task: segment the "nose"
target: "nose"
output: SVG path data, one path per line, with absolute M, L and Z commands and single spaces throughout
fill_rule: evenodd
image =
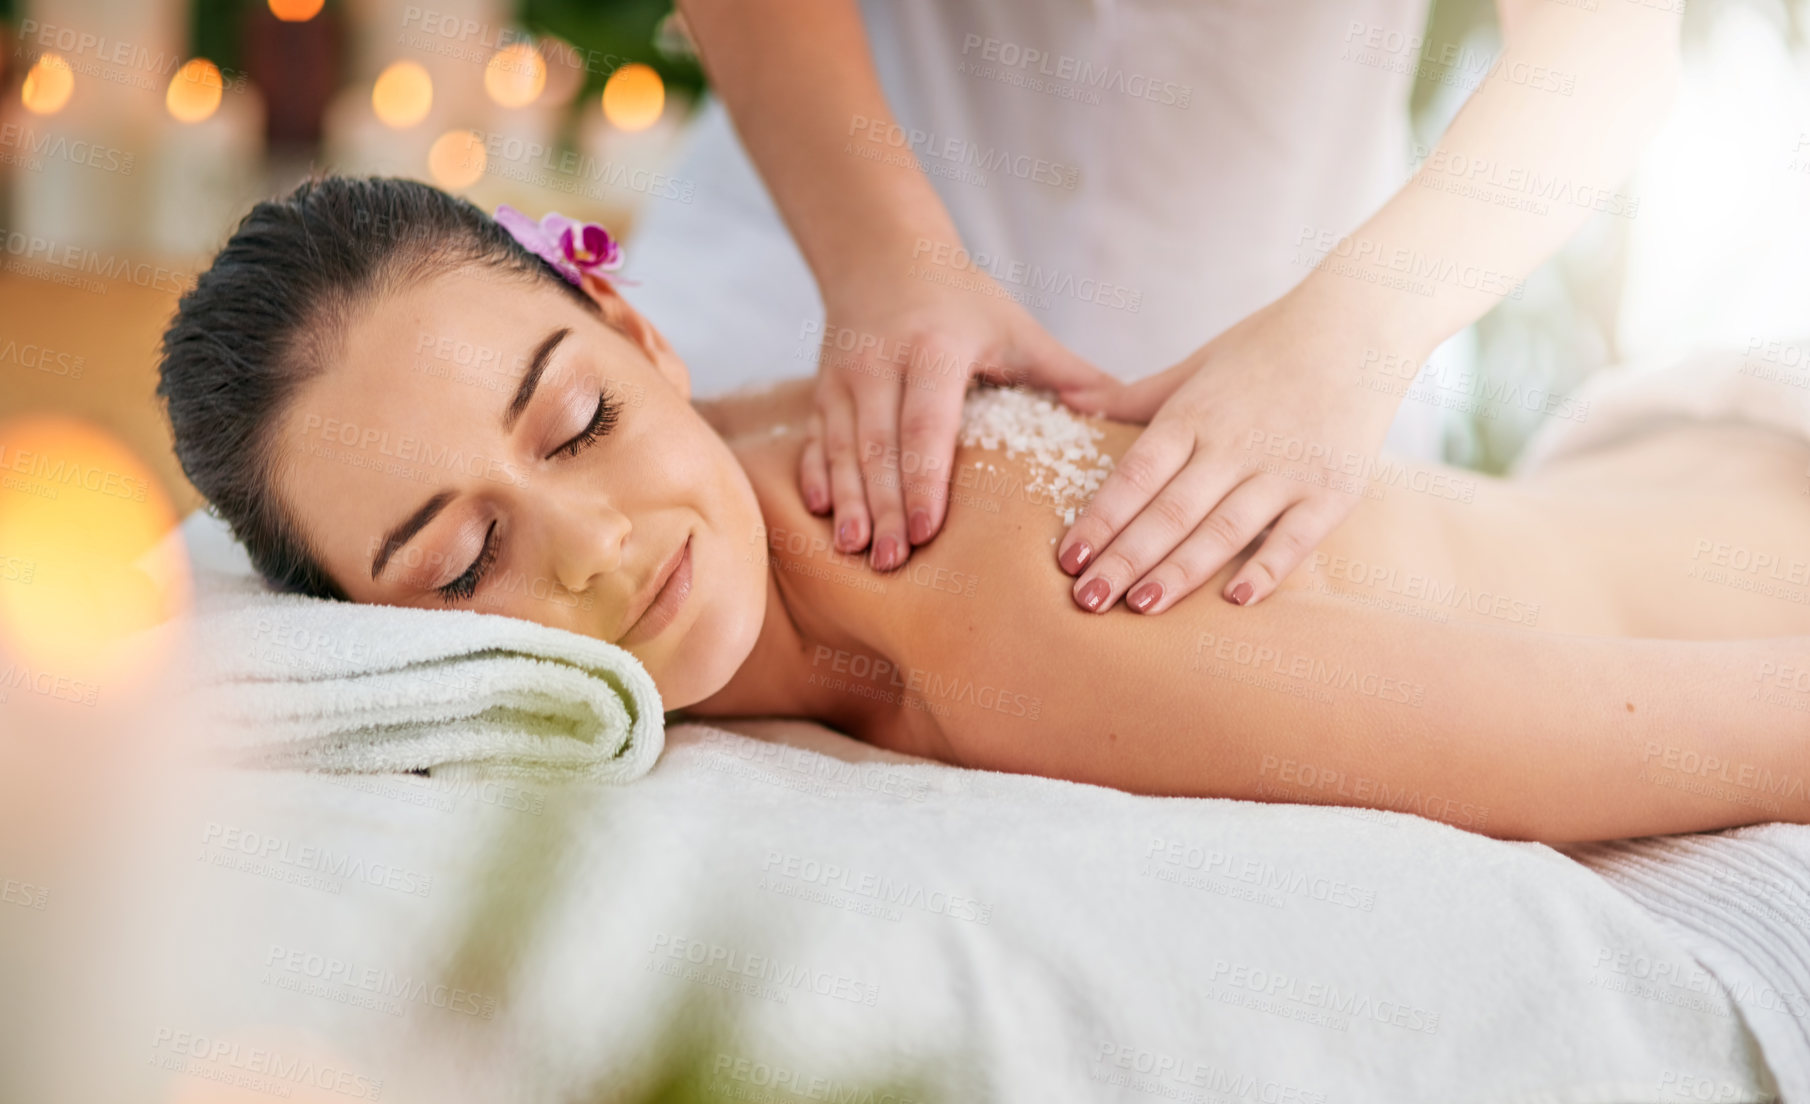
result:
M 553 528 L 554 541 L 552 564 L 555 580 L 571 593 L 583 593 L 599 577 L 618 571 L 622 562 L 622 546 L 633 526 L 626 514 L 606 503 L 599 503 L 588 509 L 575 509 L 569 506 L 553 508 L 557 516 Z

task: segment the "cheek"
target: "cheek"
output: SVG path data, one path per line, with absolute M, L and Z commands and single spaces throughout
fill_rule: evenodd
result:
M 708 606 L 687 637 L 669 677 L 685 684 L 686 696 L 695 701 L 715 692 L 728 682 L 755 647 L 767 609 L 768 570 L 762 551 L 762 517 L 759 504 L 746 474 L 727 447 L 713 435 L 695 449 L 696 463 L 687 465 L 695 481 L 687 501 L 695 506 L 711 536 L 709 562 L 698 566 L 710 572 Z
M 632 478 L 662 504 L 689 506 L 714 524 L 747 521 L 743 499 L 753 499 L 745 474 L 726 444 L 687 409 L 647 427 L 637 453 L 641 460 Z M 758 523 L 758 506 L 752 519 Z
M 765 609 L 764 527 L 760 504 L 746 473 L 726 444 L 713 435 L 697 444 L 687 465 L 690 482 L 683 499 L 696 510 L 713 536 L 726 586 L 721 597 L 725 611 L 735 610 L 739 618 L 751 610 L 757 615 Z
M 748 475 L 726 443 L 712 434 L 708 442 L 709 448 L 698 451 L 709 456 L 709 473 L 700 476 L 701 484 L 709 487 L 710 506 L 714 511 L 713 521 L 722 529 L 723 536 L 736 543 L 737 547 L 757 548 L 764 543 L 763 517 L 759 501 Z

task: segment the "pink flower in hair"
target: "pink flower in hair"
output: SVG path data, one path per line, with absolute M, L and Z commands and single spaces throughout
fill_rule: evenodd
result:
M 583 275 L 588 272 L 614 271 L 623 264 L 620 246 L 603 226 L 579 221 L 556 213 L 548 213 L 537 223 L 511 206 L 500 204 L 495 215 L 496 221 L 527 249 L 552 265 L 574 286 L 582 286 Z

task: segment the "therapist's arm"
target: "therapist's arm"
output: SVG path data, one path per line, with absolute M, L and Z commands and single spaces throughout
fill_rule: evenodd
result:
M 1432 295 L 1341 277 L 1338 295 L 1376 313 L 1381 338 L 1399 349 L 1430 349 L 1517 291 L 1521 280 L 1568 241 L 1590 216 L 1598 212 L 1633 218 L 1639 205 L 1622 187 L 1640 152 L 1669 112 L 1679 68 L 1679 15 L 1683 0 L 1605 3 L 1594 11 L 1541 0 L 1497 0 L 1504 48 L 1490 77 L 1475 91 L 1405 187 L 1351 235 L 1354 247 L 1375 246 L 1361 263 L 1371 270 L 1400 271 L 1405 257 L 1444 260 L 1473 269 L 1475 288 L 1465 272 L 1430 281 Z M 1443 46 L 1429 46 L 1436 60 Z
M 1438 344 L 1509 296 L 1597 210 L 1632 218 L 1634 202 L 1619 187 L 1668 109 L 1678 69 L 1678 14 L 1627 0 L 1609 1 L 1592 10 L 1540 0 L 1498 0 L 1505 48 L 1411 180 L 1358 228 L 1303 226 L 1292 244 L 1298 255 L 1327 254 L 1293 290 L 1218 336 L 1177 365 L 1144 381 L 1066 396 L 1078 406 L 1150 425 L 1058 545 L 1078 604 L 1102 612 L 1123 596 L 1139 612 L 1160 613 L 1207 580 L 1268 528 L 1256 551 L 1221 592 L 1226 600 L 1245 606 L 1269 596 L 1353 507 L 1406 387 L 1399 386 Z M 1422 66 L 1438 65 L 1444 47 L 1433 43 L 1419 55 Z
M 904 139 L 876 77 L 863 24 L 855 0 L 681 0 L 680 6 L 712 84 L 819 284 L 827 313 L 811 436 L 798 473 L 804 500 L 816 514 L 834 510 L 838 546 L 847 553 L 871 546 L 873 564 L 884 571 L 904 564 L 911 546 L 929 539 L 942 526 L 963 394 L 970 378 L 981 374 L 1062 390 L 1109 379 L 1059 345 L 1013 300 L 913 278 L 914 261 L 961 245 L 951 219 Z

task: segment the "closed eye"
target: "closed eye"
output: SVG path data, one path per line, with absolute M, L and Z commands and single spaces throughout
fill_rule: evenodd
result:
M 599 438 L 608 434 L 616 423 L 619 413 L 619 406 L 607 390 L 601 393 L 597 407 L 587 426 L 578 434 L 548 455 L 549 460 L 559 456 L 574 456 L 592 444 Z
M 452 582 L 436 589 L 439 594 L 447 603 L 468 599 L 474 595 L 478 586 L 493 564 L 498 553 L 497 526 L 493 519 L 488 530 L 480 553 L 464 573 Z

